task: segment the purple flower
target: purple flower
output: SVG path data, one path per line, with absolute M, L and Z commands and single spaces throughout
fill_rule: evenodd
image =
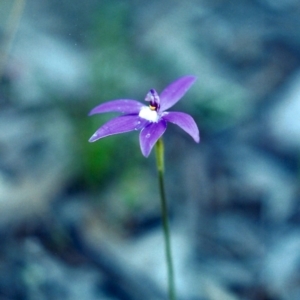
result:
M 119 99 L 103 103 L 91 110 L 90 115 L 108 112 L 120 112 L 122 115 L 112 119 L 98 129 L 88 141 L 93 142 L 101 138 L 112 135 L 137 130 L 141 130 L 139 139 L 142 153 L 145 157 L 148 157 L 153 147 L 157 141 L 163 134 L 167 127 L 167 121 L 176 124 L 189 134 L 198 144 L 200 140 L 198 128 L 193 118 L 188 114 L 181 112 L 169 112 L 165 111 L 180 100 L 196 80 L 195 76 L 186 76 L 178 79 L 165 88 L 159 96 L 153 88 L 146 95 L 145 101 L 149 102 L 148 106 L 144 105 L 136 100 L 126 99 Z

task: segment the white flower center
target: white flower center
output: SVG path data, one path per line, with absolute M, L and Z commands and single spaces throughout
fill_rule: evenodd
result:
M 154 110 L 151 110 L 149 107 L 145 106 L 143 107 L 142 107 L 139 113 L 139 117 L 147 120 L 153 122 L 158 122 L 159 117 L 158 113 Z

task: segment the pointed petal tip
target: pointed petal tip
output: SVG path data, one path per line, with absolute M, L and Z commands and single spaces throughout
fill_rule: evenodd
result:
M 150 154 L 151 150 L 150 152 L 146 152 L 142 150 L 142 155 L 146 158 L 148 158 Z
M 190 134 L 196 143 L 200 143 L 200 133 L 198 127 L 196 127 L 196 131 L 193 135 L 191 134 Z
M 200 135 L 198 127 L 196 128 L 197 130 L 198 131 L 194 134 L 189 133 L 192 137 L 196 143 L 200 143 Z
M 191 75 L 187 75 L 182 78 L 187 78 L 188 80 L 188 78 L 193 82 L 197 80 L 198 79 L 197 76 Z
M 96 141 L 98 138 L 96 134 L 95 134 L 93 135 L 92 135 L 88 141 L 91 143 Z
M 97 110 L 98 106 L 96 107 L 95 107 L 88 112 L 88 116 L 90 116 L 96 114 L 97 114 Z
M 95 107 L 90 111 L 88 115 L 90 116 L 96 114 L 111 112 L 115 112 L 123 114 L 138 114 L 142 106 L 144 106 L 141 102 L 131 99 L 116 99 L 118 100 L 113 100 L 106 102 L 103 103 Z
M 198 79 L 196 76 L 192 75 L 187 75 L 182 77 L 181 77 L 176 80 L 175 82 L 184 82 L 188 84 L 190 86 L 187 88 L 190 88 L 193 83 Z
M 197 79 L 197 77 L 192 75 L 190 75 L 182 77 L 185 79 L 188 84 L 189 85 L 187 90 L 191 88 L 190 87 L 194 84 Z

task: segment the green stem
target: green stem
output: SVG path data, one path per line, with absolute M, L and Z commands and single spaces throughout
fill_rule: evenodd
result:
M 163 229 L 165 244 L 165 250 L 167 266 L 168 278 L 168 290 L 169 300 L 175 300 L 176 298 L 175 288 L 174 275 L 172 256 L 171 249 L 170 233 L 168 216 L 167 207 L 167 203 L 165 194 L 164 181 L 164 147 L 162 139 L 159 139 L 156 145 L 156 158 L 157 168 L 158 172 L 159 186 L 161 201 L 161 213 L 162 219 Z

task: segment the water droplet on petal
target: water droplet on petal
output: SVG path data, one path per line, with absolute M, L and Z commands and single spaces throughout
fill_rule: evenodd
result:
M 151 134 L 148 133 L 145 137 L 148 138 L 150 138 Z
M 140 126 L 139 126 L 141 123 L 141 121 L 136 121 L 135 124 L 136 128 L 135 126 L 135 130 L 141 129 L 140 128 Z

